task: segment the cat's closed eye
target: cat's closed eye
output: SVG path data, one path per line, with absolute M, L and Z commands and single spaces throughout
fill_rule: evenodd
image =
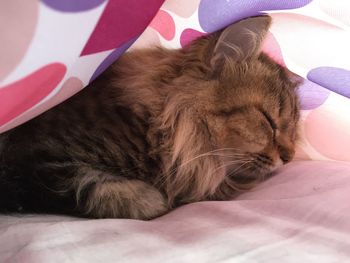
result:
M 264 116 L 270 125 L 270 126 L 274 131 L 278 128 L 275 121 L 273 119 L 268 112 L 262 109 L 260 110 L 261 112 Z

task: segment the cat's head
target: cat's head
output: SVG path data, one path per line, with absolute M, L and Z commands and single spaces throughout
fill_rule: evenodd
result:
M 218 39 L 210 59 L 211 66 L 214 72 L 213 81 L 211 81 L 210 94 L 206 94 L 206 98 L 211 98 L 202 107 L 211 137 L 217 151 L 224 155 L 224 161 L 227 165 L 227 175 L 241 179 L 259 177 L 265 175 L 281 165 L 290 162 L 294 155 L 297 136 L 297 126 L 299 118 L 299 105 L 295 89 L 298 82 L 288 71 L 275 63 L 265 55 L 261 53 L 261 45 L 270 24 L 270 17 L 264 16 L 244 20 L 225 29 Z
M 295 90 L 298 80 L 287 70 L 274 62 L 261 52 L 261 46 L 271 22 L 271 18 L 267 16 L 261 16 L 243 20 L 226 28 L 220 32 L 199 40 L 190 45 L 185 51 L 192 57 L 184 68 L 183 75 L 176 81 L 181 90 L 174 99 L 169 101 L 167 116 L 172 116 L 172 122 L 176 124 L 173 147 L 173 163 L 179 166 L 176 176 L 171 179 L 174 186 L 184 188 L 187 183 L 187 190 L 181 190 L 189 195 L 193 192 L 199 195 L 212 194 L 225 182 L 233 188 L 242 189 L 254 182 L 259 180 L 279 166 L 292 160 L 294 154 L 297 135 L 297 126 L 299 118 L 299 105 Z M 196 61 L 196 55 L 200 62 Z M 192 196 L 193 200 L 197 198 Z

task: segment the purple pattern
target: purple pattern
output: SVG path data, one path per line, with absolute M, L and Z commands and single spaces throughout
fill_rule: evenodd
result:
M 302 110 L 311 110 L 316 108 L 322 105 L 327 99 L 330 94 L 330 91 L 308 80 L 304 80 L 304 82 L 298 89 L 298 94 L 300 99 L 301 107 Z
M 350 71 L 341 68 L 329 67 L 319 67 L 309 71 L 307 78 L 312 81 L 330 90 L 346 97 L 350 98 Z
M 111 52 L 101 63 L 97 68 L 91 77 L 89 82 L 91 82 L 110 66 L 113 62 L 117 60 L 121 54 L 122 54 L 133 44 L 138 37 L 138 36 L 134 38 L 133 38 Z
M 285 9 L 292 9 L 301 7 L 308 4 L 313 0 L 296 0 L 292 1 L 288 0 L 283 1 L 283 0 L 234 0 L 226 1 L 228 0 L 202 0 L 199 7 L 199 20 L 200 24 L 204 31 L 209 32 L 213 32 L 230 24 L 238 20 L 251 16 L 258 15 L 262 11 Z
M 42 0 L 45 4 L 54 9 L 59 11 L 66 12 L 76 12 L 85 11 L 96 7 L 106 1 L 107 0 Z

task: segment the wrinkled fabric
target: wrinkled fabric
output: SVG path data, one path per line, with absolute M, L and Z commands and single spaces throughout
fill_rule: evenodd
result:
M 348 262 L 350 255 L 350 164 L 322 161 L 299 161 L 287 165 L 271 178 L 251 192 L 243 194 L 236 200 L 221 202 L 203 202 L 186 205 L 160 218 L 148 221 L 117 219 L 89 220 L 58 216 L 40 216 L 36 215 L 18 216 L 0 216 L 0 262 L 52 263 L 73 262 L 127 262 L 237 262 L 294 262 Z

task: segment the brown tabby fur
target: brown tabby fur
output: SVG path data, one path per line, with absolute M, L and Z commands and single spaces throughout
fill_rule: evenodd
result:
M 183 49 L 175 50 L 156 48 L 127 52 L 93 83 L 76 96 L 27 123 L 2 135 L 2 152 L 0 156 L 0 206 L 3 211 L 13 211 L 62 213 L 99 218 L 114 217 L 149 219 L 160 215 L 181 204 L 203 200 L 226 200 L 232 198 L 238 191 L 249 189 L 280 164 L 289 162 L 293 158 L 299 112 L 298 101 L 294 91 L 297 84 L 285 69 L 275 63 L 260 51 L 261 42 L 270 24 L 269 17 L 256 17 L 238 23 L 232 32 L 228 30 L 200 38 Z M 235 43 L 235 37 L 239 38 L 241 30 L 245 46 Z

